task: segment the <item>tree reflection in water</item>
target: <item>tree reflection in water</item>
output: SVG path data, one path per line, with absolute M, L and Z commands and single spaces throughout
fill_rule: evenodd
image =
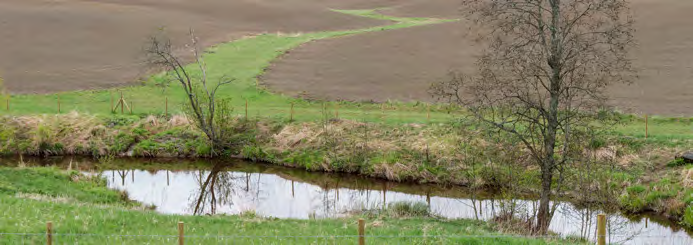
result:
M 217 213 L 217 207 L 233 204 L 231 198 L 234 193 L 234 177 L 231 172 L 223 171 L 223 167 L 220 165 L 215 165 L 211 171 L 202 170 L 198 170 L 194 177 L 197 183 L 197 188 L 191 193 L 191 207 L 193 215 L 198 215 L 207 214 L 212 215 Z
M 196 188 L 192 191 L 189 199 L 190 203 L 189 209 L 193 215 L 213 215 L 219 212 L 218 207 L 239 207 L 233 203 L 234 197 L 248 202 L 252 205 L 257 205 L 261 200 L 262 194 L 261 189 L 262 173 L 254 174 L 258 177 L 253 181 L 253 173 L 235 173 L 227 170 L 223 164 L 217 164 L 210 170 L 198 170 L 193 176 L 196 183 Z

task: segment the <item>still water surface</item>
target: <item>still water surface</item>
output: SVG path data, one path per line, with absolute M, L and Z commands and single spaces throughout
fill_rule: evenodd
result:
M 71 160 L 69 164 L 66 159 L 34 160 L 39 165 L 58 165 L 64 168 L 78 169 L 89 174 L 99 174 L 108 180 L 108 187 L 128 192 L 130 198 L 156 207 L 156 211 L 169 214 L 207 215 L 218 214 L 237 214 L 249 211 L 268 217 L 305 219 L 344 216 L 355 210 L 375 210 L 397 201 L 425 202 L 436 215 L 448 218 L 461 218 L 489 220 L 511 210 L 519 217 L 533 212 L 537 204 L 535 200 L 501 200 L 488 193 L 474 193 L 465 188 L 390 182 L 351 175 L 316 173 L 252 163 L 237 162 L 214 165 L 210 163 L 159 164 L 148 160 L 128 159 L 127 162 L 101 167 L 88 160 Z M 637 244 L 693 244 L 690 234 L 667 220 L 653 216 L 629 217 L 613 212 L 609 217 L 610 240 L 614 243 Z M 596 215 L 601 211 L 579 208 L 568 202 L 560 202 L 550 227 L 552 231 L 565 235 L 575 235 L 594 239 L 596 227 Z

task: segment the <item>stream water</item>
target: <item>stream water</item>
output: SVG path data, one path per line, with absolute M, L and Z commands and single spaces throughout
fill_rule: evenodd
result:
M 376 210 L 394 202 L 405 201 L 426 203 L 434 214 L 444 217 L 489 220 L 511 211 L 517 216 L 524 216 L 534 211 L 538 201 L 525 199 L 508 200 L 489 193 L 472 193 L 466 188 L 391 182 L 351 175 L 318 173 L 239 161 L 220 164 L 187 161 L 165 162 L 161 160 L 120 159 L 107 166 L 101 166 L 88 159 L 60 158 L 45 158 L 41 159 L 24 159 L 25 165 L 54 165 L 63 168 L 75 169 L 90 174 L 98 174 L 106 179 L 110 188 L 126 191 L 131 199 L 154 206 L 156 211 L 168 214 L 206 215 L 217 214 L 236 214 L 253 211 L 259 215 L 269 217 L 302 219 L 344 216 L 355 210 Z M 632 217 L 612 212 L 608 217 L 608 240 L 613 243 L 636 244 L 693 244 L 692 234 L 666 219 L 655 216 L 642 216 Z M 559 202 L 550 227 L 551 231 L 564 235 L 581 236 L 594 240 L 596 228 L 596 215 L 602 211 L 578 207 L 568 202 Z M 0 165 L 16 166 L 17 159 L 1 159 Z

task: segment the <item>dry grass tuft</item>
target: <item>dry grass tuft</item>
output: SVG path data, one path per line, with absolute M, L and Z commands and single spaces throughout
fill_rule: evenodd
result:
M 192 124 L 189 118 L 185 115 L 175 115 L 171 117 L 171 118 L 168 122 L 168 126 L 171 127 L 190 127 L 193 125 Z
M 693 188 L 693 169 L 683 169 L 681 173 L 682 179 L 681 183 L 683 187 L 688 188 Z

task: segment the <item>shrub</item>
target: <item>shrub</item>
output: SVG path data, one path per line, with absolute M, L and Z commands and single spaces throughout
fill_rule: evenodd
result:
M 415 202 L 402 201 L 398 202 L 394 202 L 389 204 L 385 212 L 388 216 L 393 217 L 427 217 L 431 216 L 430 210 L 427 204 L 423 202 Z

